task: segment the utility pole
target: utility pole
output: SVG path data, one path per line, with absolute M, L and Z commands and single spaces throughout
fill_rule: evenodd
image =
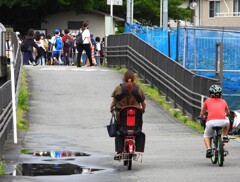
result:
M 122 5 L 122 0 L 107 0 L 107 5 L 110 5 L 110 16 L 106 16 L 105 19 L 105 35 L 113 34 L 114 32 L 114 30 L 115 26 L 114 28 L 113 15 L 114 17 L 113 12 L 113 6 L 116 5 Z
M 166 29 L 168 28 L 168 0 L 163 0 L 163 11 L 162 9 L 163 13 L 163 28 Z
M 192 11 L 192 22 L 195 27 L 196 25 L 196 9 L 198 5 L 194 0 L 190 3 L 190 5 L 189 6 Z
M 164 27 L 163 26 L 163 20 L 162 22 L 163 15 L 162 17 L 163 13 L 163 2 L 164 1 L 160 0 L 160 28 Z
M 134 10 L 133 11 L 134 7 L 134 0 L 127 0 L 127 14 L 126 19 L 127 23 L 132 24 L 133 24 L 133 20 Z

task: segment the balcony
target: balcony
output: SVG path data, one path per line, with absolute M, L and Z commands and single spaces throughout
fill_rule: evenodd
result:
M 227 17 L 240 17 L 240 12 L 225 12 L 221 13 L 216 13 L 215 17 L 222 17 L 220 18 Z

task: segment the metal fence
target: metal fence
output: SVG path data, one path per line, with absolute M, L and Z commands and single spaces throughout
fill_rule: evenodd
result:
M 13 126 L 13 120 L 12 99 L 12 95 L 11 80 L 7 80 L 4 84 L 0 86 L 0 153 L 2 152 L 5 141 L 7 138 L 10 131 L 12 130 Z M 7 48 L 6 50 L 9 54 L 7 55 L 11 56 L 10 62 L 13 64 L 14 72 L 15 87 L 16 93 L 16 107 L 18 104 L 18 97 L 20 88 L 22 71 L 22 54 L 20 50 L 20 45 L 16 33 L 12 32 L 9 37 L 11 38 L 11 45 L 8 50 Z M 12 76 L 14 75 L 9 75 Z
M 197 74 L 211 78 L 216 78 L 216 72 L 215 68 L 217 59 L 216 58 L 217 53 L 216 44 L 222 43 L 223 58 L 222 77 L 221 84 L 223 88 L 223 98 L 227 101 L 228 105 L 231 110 L 238 110 L 240 107 L 240 64 L 239 60 L 240 56 L 240 27 L 229 27 L 209 26 L 211 27 L 203 26 L 188 26 L 165 29 L 156 26 L 152 27 L 144 26 L 135 24 L 127 25 L 126 23 L 125 30 L 127 32 L 131 32 L 164 54 L 170 57 L 184 67 L 191 71 L 193 71 Z
M 130 70 L 134 71 L 138 76 L 142 78 L 144 82 L 149 84 L 153 87 L 157 88 L 160 93 L 166 96 L 166 100 L 172 102 L 174 107 L 182 110 L 183 114 L 189 115 L 193 118 L 197 117 L 200 113 L 202 97 L 203 98 L 208 96 L 208 88 L 213 84 L 218 83 L 218 80 L 197 75 L 190 71 L 184 68 L 179 64 L 140 39 L 136 36 L 132 34 L 120 34 L 118 35 L 111 35 L 107 37 L 106 54 L 107 52 L 107 62 L 108 66 L 120 66 L 124 65 Z

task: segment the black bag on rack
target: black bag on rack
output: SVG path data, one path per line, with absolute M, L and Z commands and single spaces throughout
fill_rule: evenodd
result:
M 115 114 L 113 113 L 111 118 L 110 121 L 109 125 L 107 125 L 107 130 L 110 138 L 111 137 L 116 137 L 117 136 L 119 132 L 119 128 L 115 118 Z

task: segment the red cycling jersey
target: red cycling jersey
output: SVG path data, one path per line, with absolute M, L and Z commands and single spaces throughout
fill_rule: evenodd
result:
M 226 114 L 228 110 L 228 106 L 225 100 L 224 100 L 220 98 L 208 98 L 208 100 L 207 98 L 203 104 L 203 108 L 204 107 L 208 110 L 208 114 L 207 121 L 209 120 L 220 119 L 226 119 Z

